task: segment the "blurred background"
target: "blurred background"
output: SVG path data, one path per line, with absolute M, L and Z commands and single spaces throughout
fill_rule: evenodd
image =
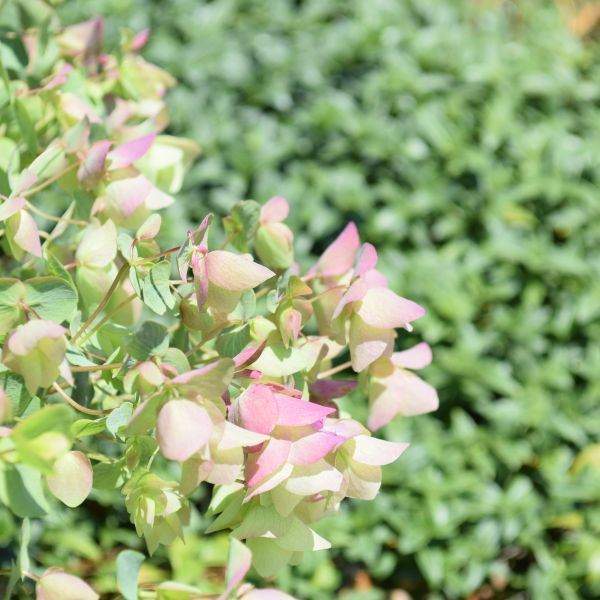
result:
M 382 254 L 382 268 L 396 291 L 426 306 L 429 314 L 417 323 L 416 334 L 432 344 L 435 362 L 423 375 L 440 390 L 441 408 L 437 413 L 395 423 L 382 432 L 390 439 L 412 441 L 412 449 L 386 470 L 383 490 L 375 503 L 347 503 L 341 514 L 322 523 L 321 530 L 336 547 L 280 574 L 275 584 L 303 599 L 563 599 L 600 598 L 600 43 L 595 35 L 600 13 L 597 3 L 481 0 L 104 0 L 66 0 L 59 10 L 66 24 L 104 14 L 109 39 L 123 27 L 153 30 L 144 55 L 172 73 L 180 83 L 169 95 L 172 133 L 193 138 L 203 149 L 170 220 L 181 231 L 184 221 L 196 222 L 209 210 L 223 215 L 239 198 L 263 201 L 278 193 L 290 200 L 300 262 L 307 264 L 351 218 Z M 65 514 L 42 533 L 36 560 L 102 579 L 106 549 L 115 543 L 142 548 L 123 515 L 110 513 L 111 499 L 100 495 L 86 505 L 87 519 Z M 186 541 L 158 555 L 143 577 L 151 579 L 162 572 L 182 582 L 210 587 L 221 573 L 227 550 L 226 538 L 202 536 L 203 523 L 197 519 Z

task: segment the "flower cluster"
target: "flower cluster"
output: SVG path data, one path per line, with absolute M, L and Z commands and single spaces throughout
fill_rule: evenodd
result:
M 356 227 L 351 222 L 305 274 L 294 260 L 293 233 L 286 224 L 289 202 L 278 196 L 261 205 L 251 200 L 238 202 L 219 228 L 210 214 L 195 228 L 181 231 L 178 245 L 165 249 L 160 211 L 173 203 L 187 167 L 200 151 L 192 141 L 161 134 L 169 122 L 163 96 L 173 79 L 139 55 L 148 34 L 124 34 L 118 53 L 103 51 L 103 21 L 96 19 L 60 31 L 48 42 L 58 59 L 51 65 L 44 62 L 39 31 L 28 31 L 26 72 L 37 74 L 37 85 L 13 70 L 6 71 L 11 119 L 0 142 L 9 157 L 2 165 L 0 217 L 4 224 L 3 246 L 11 276 L 0 280 L 0 334 L 5 338 L 1 357 L 7 390 L 0 397 L 0 416 L 7 425 L 0 430 L 0 500 L 21 516 L 40 516 L 21 512 L 11 495 L 10 474 L 26 469 L 67 507 L 79 506 L 94 488 L 120 490 L 131 521 L 151 552 L 183 535 L 195 507 L 190 497 L 204 482 L 213 485 L 209 532 L 228 530 L 232 538 L 232 564 L 223 597 L 260 598 L 260 591 L 239 585 L 251 562 L 258 573 L 269 578 L 284 565 L 298 563 L 305 552 L 330 547 L 311 525 L 337 510 L 345 497 L 372 500 L 381 486 L 381 467 L 396 460 L 408 446 L 372 434 L 397 416 L 411 416 L 437 408 L 436 391 L 409 370 L 425 367 L 432 358 L 426 343 L 395 353 L 397 330 L 409 331 L 425 309 L 389 289 L 372 244 L 361 244 Z M 70 575 L 52 569 L 38 579 L 38 599 L 64 598 L 69 585 L 85 598 L 98 597 L 88 585 Z M 359 402 L 368 397 L 369 418 L 363 425 L 339 407 L 341 398 Z M 96 443 L 99 433 L 111 440 L 112 451 Z M 86 416 L 72 422 L 75 410 Z

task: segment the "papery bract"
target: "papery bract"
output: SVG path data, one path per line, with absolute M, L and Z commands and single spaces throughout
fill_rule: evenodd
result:
M 413 416 L 437 410 L 439 403 L 437 393 L 433 387 L 406 369 L 418 369 L 423 368 L 431 362 L 431 350 L 427 344 L 421 343 L 406 351 L 394 353 L 391 357 L 381 359 L 374 363 L 370 369 L 371 379 L 369 380 L 368 391 L 370 406 L 368 425 L 371 430 L 377 430 L 398 415 L 407 416 Z
M 75 507 L 80 505 L 87 497 L 92 487 L 93 479 L 92 468 L 89 458 L 81 452 L 77 451 L 73 451 L 65 454 L 56 461 L 53 468 L 53 474 L 47 477 L 48 486 L 51 492 L 60 500 L 69 507 Z
M 2 356 L 2 361 L 8 368 L 22 375 L 29 391 L 34 394 L 39 387 L 47 387 L 54 383 L 60 373 L 60 366 L 65 357 L 66 345 L 64 335 L 66 331 L 65 328 L 51 321 L 39 320 L 33 320 L 19 326 L 14 332 L 10 334 L 5 343 Z
M 98 600 L 99 596 L 89 585 L 79 578 L 57 570 L 48 570 L 40 578 L 36 585 L 36 600 Z

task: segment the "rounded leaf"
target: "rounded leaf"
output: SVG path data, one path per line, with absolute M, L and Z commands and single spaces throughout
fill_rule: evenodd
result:
M 79 578 L 60 571 L 48 570 L 38 581 L 36 587 L 36 600 L 98 600 L 99 596 L 89 585 Z
M 93 479 L 92 467 L 89 458 L 81 452 L 77 451 L 72 451 L 65 454 L 57 460 L 54 466 L 54 473 L 47 477 L 48 487 L 53 495 L 66 505 L 72 508 L 79 506 L 88 496 L 92 487 Z
M 276 269 L 286 269 L 290 267 L 293 262 L 294 257 L 293 248 L 293 236 L 292 232 L 285 224 L 277 222 L 269 222 L 260 226 L 256 233 L 254 242 L 256 252 L 259 258 L 264 264 Z
M 117 234 L 115 224 L 110 220 L 108 220 L 102 225 L 95 224 L 88 227 L 85 231 L 76 252 L 76 260 L 83 265 L 98 268 L 105 267 L 113 261 L 117 253 Z
M 160 411 L 157 422 L 157 438 L 162 454 L 169 459 L 179 461 L 185 461 L 198 451 L 209 441 L 213 428 L 213 424 L 206 410 L 194 402 L 187 400 L 174 400 L 167 403 Z

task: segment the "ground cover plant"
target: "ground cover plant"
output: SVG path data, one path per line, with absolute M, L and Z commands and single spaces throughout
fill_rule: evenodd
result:
M 280 193 L 289 200 L 298 258 L 308 267 L 349 219 L 356 221 L 365 239 L 377 246 L 382 270 L 396 289 L 429 309 L 414 326 L 435 349 L 435 360 L 425 376 L 440 390 L 441 409 L 428 417 L 397 423 L 382 430 L 392 439 L 410 439 L 412 458 L 389 466 L 380 497 L 370 505 L 352 504 L 327 529 L 335 562 L 304 564 L 279 576 L 278 585 L 308 599 L 337 597 L 358 587 L 359 597 L 384 598 L 389 590 L 406 589 L 416 598 L 477 597 L 596 598 L 599 592 L 598 433 L 600 429 L 598 355 L 600 302 L 598 276 L 600 122 L 598 118 L 599 45 L 597 39 L 577 40 L 552 2 L 376 1 L 233 2 L 121 0 L 102 3 L 110 36 L 123 24 L 154 30 L 144 55 L 169 70 L 181 83 L 169 97 L 172 133 L 191 136 L 204 150 L 186 180 L 178 206 L 186 209 L 183 218 L 199 219 L 207 208 L 222 215 L 241 198 L 267 198 Z M 64 17 L 87 18 L 97 10 L 94 2 L 66 2 Z M 219 547 L 198 542 L 207 570 L 223 561 Z M 171 554 L 180 574 L 192 578 L 193 567 L 185 552 Z
M 259 599 L 292 598 L 284 592 L 243 583 L 252 566 L 255 579 L 272 579 L 284 566 L 301 563 L 305 553 L 329 549 L 331 543 L 316 531 L 315 524 L 338 511 L 345 498 L 373 500 L 381 487 L 382 467 L 397 460 L 410 444 L 374 435 L 397 417 L 410 417 L 438 409 L 437 391 L 413 372 L 431 363 L 431 349 L 424 341 L 395 352 L 397 338 L 406 344 L 414 322 L 425 315 L 424 307 L 395 293 L 377 267 L 378 255 L 372 243 L 361 243 L 356 225 L 350 221 L 308 270 L 294 261 L 294 233 L 286 223 L 290 207 L 283 196 L 237 202 L 220 221 L 207 211 L 191 229 L 172 220 L 170 234 L 179 237 L 175 246 L 164 245 L 161 213 L 173 205 L 187 168 L 200 152 L 193 140 L 163 134 L 169 120 L 164 96 L 174 84 L 173 77 L 141 56 L 149 32 L 124 31 L 111 53 L 105 44 L 103 19 L 97 17 L 63 28 L 49 5 L 25 0 L 3 7 L 0 59 L 2 144 L 0 328 L 3 343 L 0 361 L 0 475 L 1 533 L 8 543 L 0 573 L 3 596 L 55 600 L 92 600 L 107 595 L 127 598 L 188 599 L 203 597 Z M 227 568 L 209 578 L 196 573 L 194 581 L 176 581 L 175 567 L 164 573 L 164 553 L 184 541 L 188 529 L 227 540 Z M 138 577 L 146 556 L 156 555 L 155 568 Z M 354 418 L 348 406 L 362 399 L 364 419 Z M 80 565 L 68 555 L 72 549 L 89 561 Z M 130 527 L 112 518 L 111 514 L 125 514 Z M 99 523 L 93 512 L 107 517 Z

